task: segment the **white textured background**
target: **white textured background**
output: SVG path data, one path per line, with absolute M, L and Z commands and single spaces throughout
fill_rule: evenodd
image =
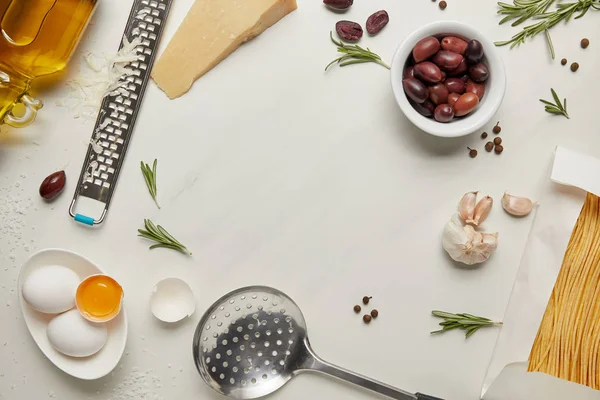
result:
M 421 391 L 452 400 L 476 400 L 498 334 L 494 329 L 480 331 L 467 342 L 459 331 L 430 338 L 437 321 L 428 314 L 433 309 L 472 313 L 500 319 L 503 315 L 531 221 L 510 219 L 498 205 L 504 189 L 534 197 L 545 178 L 555 144 L 598 155 L 598 72 L 600 65 L 599 13 L 591 12 L 583 19 L 552 29 L 557 55 L 582 64 L 576 75 L 550 59 L 542 36 L 516 50 L 500 49 L 507 67 L 508 83 L 506 98 L 495 119 L 502 122 L 505 151 L 501 156 L 485 153 L 478 135 L 456 140 L 440 140 L 416 130 L 396 108 L 386 69 L 368 64 L 323 72 L 323 67 L 336 55 L 327 35 L 341 17 L 363 23 L 372 12 L 386 8 L 392 22 L 376 38 L 364 37 L 361 42 L 389 61 L 395 49 L 412 30 L 438 19 L 455 19 L 471 24 L 496 40 L 506 39 L 518 30 L 497 25 L 495 1 L 450 0 L 446 12 L 430 1 L 358 0 L 345 16 L 330 12 L 318 1 L 299 0 L 299 9 L 259 37 L 245 45 L 195 84 L 191 92 L 172 102 L 150 84 L 106 224 L 92 231 L 74 223 L 66 214 L 93 125 L 80 122 L 54 103 L 69 93 L 62 83 L 38 93 L 46 104 L 33 126 L 19 131 L 2 128 L 0 146 L 0 399 L 219 399 L 196 374 L 191 355 L 192 333 L 205 308 L 225 292 L 249 284 L 270 284 L 290 294 L 303 309 L 315 351 L 325 359 L 410 391 Z M 80 252 L 100 264 L 124 285 L 130 325 L 127 353 L 113 374 L 96 382 L 79 382 L 53 367 L 38 350 L 21 319 L 15 282 L 21 265 L 35 249 L 61 247 Z M 477 189 L 490 194 L 498 201 L 484 228 L 501 233 L 499 249 L 490 261 L 476 269 L 460 269 L 447 258 L 440 245 L 440 234 L 463 192 Z M 170 275 L 189 281 L 197 296 L 197 312 L 189 321 L 169 329 L 158 324 L 148 310 L 149 294 L 156 281 Z M 131 1 L 103 0 L 79 50 L 114 53 L 130 8 Z M 372 395 L 321 376 L 303 375 L 271 398 L 293 400 L 316 398 L 371 399 Z M 194 252 L 192 259 L 166 250 L 147 251 L 148 243 L 135 236 L 145 217 L 163 225 Z M 44 203 L 36 193 L 44 176 L 66 166 L 68 182 L 65 192 L 52 204 Z M 158 157 L 159 200 L 163 208 L 158 212 L 147 191 L 139 169 L 139 160 L 149 161 Z M 550 86 L 569 99 L 571 120 L 546 114 L 537 99 L 550 97 Z M 374 296 L 372 304 L 380 310 L 380 319 L 366 327 L 351 309 L 366 294 Z M 167 26 L 164 47 L 193 1 L 176 0 Z M 592 42 L 586 52 L 580 49 L 579 40 L 586 35 Z M 477 159 L 468 158 L 466 145 L 481 150 Z

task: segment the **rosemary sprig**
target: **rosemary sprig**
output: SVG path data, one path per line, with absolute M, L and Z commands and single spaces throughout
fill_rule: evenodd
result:
M 500 10 L 498 10 L 498 14 L 506 16 L 498 23 L 501 25 L 509 21 L 516 19 L 510 26 L 517 26 L 524 22 L 528 19 L 545 13 L 548 9 L 556 0 L 514 0 L 514 4 L 510 4 L 502 2 L 498 3 Z
M 144 223 L 145 229 L 138 229 L 139 234 L 138 236 L 157 242 L 157 244 L 150 246 L 150 250 L 157 248 L 167 248 L 178 251 L 188 255 L 193 255 L 183 244 L 178 241 L 171 235 L 160 225 L 156 225 L 148 219 L 144 219 Z
M 552 114 L 556 114 L 565 116 L 568 120 L 570 118 L 567 112 L 567 98 L 564 99 L 564 104 L 561 102 L 555 90 L 551 88 L 551 92 L 555 103 L 552 103 L 546 100 L 539 99 L 545 106 L 545 111 Z
M 446 312 L 434 310 L 432 314 L 437 317 L 445 319 L 438 325 L 442 326 L 442 329 L 431 332 L 431 334 L 439 334 L 454 329 L 461 329 L 466 331 L 465 337 L 468 338 L 481 328 L 487 326 L 502 325 L 502 322 L 495 322 L 489 319 L 464 313 L 460 314 L 454 314 Z
M 514 0 L 512 5 L 501 2 L 498 3 L 499 9 L 498 14 L 505 15 L 500 24 L 513 20 L 512 26 L 517 26 L 529 19 L 539 20 L 539 22 L 524 27 L 521 32 L 517 33 L 510 40 L 494 42 L 496 46 L 501 46 L 510 45 L 511 49 L 525 42 L 527 38 L 532 38 L 544 31 L 553 60 L 555 57 L 555 51 L 549 31 L 550 28 L 563 21 L 569 22 L 572 17 L 577 14 L 574 19 L 582 18 L 591 8 L 595 10 L 600 10 L 600 1 L 596 0 L 580 0 L 568 3 L 558 3 L 555 10 L 548 12 L 548 9 L 556 0 Z
M 373 52 L 368 48 L 363 48 L 357 45 L 348 45 L 334 39 L 331 30 L 330 33 L 330 37 L 332 42 L 337 45 L 337 52 L 344 54 L 330 63 L 325 67 L 325 72 L 332 64 L 338 63 L 341 68 L 348 65 L 371 62 L 379 64 L 390 70 L 390 66 L 382 60 L 380 56 Z
M 143 175 L 149 192 L 158 208 L 159 209 L 161 208 L 157 201 L 156 196 L 157 196 L 156 175 L 157 160 L 155 158 L 152 169 L 148 164 L 145 164 L 142 160 L 141 165 L 141 170 Z

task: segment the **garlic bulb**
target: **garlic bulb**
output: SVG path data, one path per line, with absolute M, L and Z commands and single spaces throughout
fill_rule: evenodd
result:
M 463 221 L 468 221 L 473 219 L 476 204 L 477 192 L 475 191 L 464 194 L 459 203 L 458 208 L 459 214 Z
M 477 264 L 486 261 L 497 248 L 497 233 L 491 234 L 478 232 L 470 225 L 464 225 L 461 221 L 458 214 L 455 214 L 446 225 L 444 229 L 442 245 L 453 260 L 469 265 Z
M 493 200 L 490 196 L 486 196 L 478 202 L 475 208 L 473 218 L 465 221 L 467 224 L 471 224 L 477 226 L 485 220 L 489 214 L 493 205 Z
M 513 196 L 505 193 L 501 200 L 502 206 L 506 212 L 514 216 L 526 216 L 532 211 L 534 204 L 530 199 L 523 197 Z

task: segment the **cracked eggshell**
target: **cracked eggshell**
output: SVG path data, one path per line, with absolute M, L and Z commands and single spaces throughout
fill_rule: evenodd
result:
M 195 299 L 191 287 L 184 281 L 178 278 L 167 278 L 157 283 L 152 292 L 150 303 L 151 311 L 156 318 L 164 322 L 171 323 L 180 321 L 187 317 L 191 316 L 195 310 Z

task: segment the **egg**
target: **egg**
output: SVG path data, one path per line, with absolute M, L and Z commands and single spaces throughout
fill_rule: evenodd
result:
M 82 316 L 88 320 L 94 322 L 106 322 L 114 318 L 120 313 L 123 296 L 123 289 L 115 279 L 106 275 L 100 274 L 96 274 L 88 277 L 80 283 L 76 291 L 76 305 Z
M 75 272 L 68 268 L 56 265 L 43 267 L 35 270 L 29 275 L 23 284 L 22 289 L 22 294 L 25 301 L 34 309 L 43 313 L 55 314 L 64 312 L 71 309 L 75 306 L 75 294 L 78 286 L 81 280 Z
M 107 339 L 107 329 L 105 325 L 92 323 L 84 319 L 81 315 L 78 310 L 75 309 L 59 315 L 50 321 L 47 327 L 47 337 L 52 347 L 59 352 L 72 357 L 85 357 L 90 356 L 100 351 L 105 344 Z
M 150 304 L 153 315 L 163 322 L 172 323 L 180 321 L 187 317 L 191 316 L 195 310 L 195 302 L 194 295 L 190 286 L 183 280 L 176 278 L 168 278 L 158 282 L 153 291 Z

